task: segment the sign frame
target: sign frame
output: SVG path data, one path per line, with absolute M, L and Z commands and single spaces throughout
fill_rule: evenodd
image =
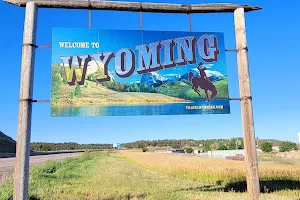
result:
M 5 2 L 22 7 L 26 7 L 23 37 L 22 58 L 20 82 L 20 91 L 17 140 L 15 173 L 14 178 L 14 190 L 13 199 L 28 200 L 28 186 L 29 166 L 32 107 L 32 102 L 49 102 L 49 100 L 33 100 L 33 77 L 34 71 L 35 49 L 40 47 L 36 45 L 36 35 L 38 8 L 62 8 L 75 9 L 98 10 L 111 10 L 141 12 L 180 13 L 185 13 L 189 15 L 189 19 L 191 13 L 224 13 L 229 12 L 234 13 L 234 19 L 236 38 L 236 50 L 237 54 L 240 89 L 240 98 L 232 98 L 232 100 L 241 100 L 241 107 L 243 131 L 245 143 L 245 161 L 247 169 L 247 190 L 249 195 L 249 199 L 258 200 L 260 195 L 260 191 L 256 148 L 252 102 L 248 57 L 248 51 L 246 37 L 245 19 L 244 12 L 253 11 L 262 9 L 261 7 L 236 4 L 197 4 L 193 5 L 183 4 L 171 4 L 132 2 L 97 1 L 81 0 L 66 0 L 53 1 L 45 0 L 3 0 Z M 91 18 L 91 13 L 89 10 L 89 21 Z M 51 48 L 48 45 L 43 48 Z

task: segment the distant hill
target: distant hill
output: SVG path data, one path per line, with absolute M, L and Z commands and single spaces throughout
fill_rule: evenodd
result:
M 134 148 L 155 147 L 162 147 L 169 146 L 173 148 L 183 148 L 188 147 L 197 148 L 202 147 L 205 152 L 212 150 L 222 150 L 243 149 L 243 147 L 244 143 L 243 138 L 233 138 L 229 139 L 214 139 L 200 140 L 186 139 L 178 140 L 174 139 L 156 140 L 144 140 L 127 143 L 121 144 L 125 148 Z M 256 139 L 256 143 L 267 141 L 271 142 L 274 146 L 281 145 L 279 144 L 283 141 L 272 139 Z
M 206 152 L 212 150 L 224 150 L 239 149 L 243 149 L 243 145 L 244 143 L 243 138 L 229 138 L 227 139 L 211 139 L 203 140 L 183 139 L 179 140 L 174 139 L 156 140 L 143 140 L 121 144 L 123 148 L 127 148 L 129 149 L 133 148 L 156 147 L 164 147 L 168 146 L 174 148 L 184 148 L 191 147 L 196 149 L 201 147 Z M 31 145 L 31 151 L 52 151 L 71 150 L 75 150 L 98 149 L 112 149 L 114 145 L 110 144 L 103 144 L 99 143 L 91 144 L 80 144 L 73 142 L 54 143 L 40 142 L 32 142 Z M 273 139 L 256 139 L 256 143 L 267 141 L 272 142 L 274 146 L 279 145 L 282 141 L 277 140 Z
M 73 142 L 56 143 L 38 142 L 32 142 L 30 146 L 31 151 L 53 151 L 72 150 L 77 150 L 96 149 L 112 149 L 114 145 L 110 144 L 80 144 Z
M 261 139 L 260 142 L 266 142 L 267 141 L 272 143 L 274 147 L 275 146 L 279 146 L 283 141 L 278 140 L 274 139 Z
M 0 130 L 0 153 L 15 153 L 16 151 L 16 141 L 15 141 L 10 137 L 9 137 L 2 132 Z

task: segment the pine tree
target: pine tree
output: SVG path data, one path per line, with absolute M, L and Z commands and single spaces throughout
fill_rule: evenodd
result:
M 74 95 L 76 98 L 80 98 L 81 96 L 81 89 L 79 85 L 77 84 L 75 88 Z
M 70 100 L 71 104 L 74 97 L 74 92 L 71 92 L 69 96 Z
M 58 99 L 59 100 L 61 93 L 61 88 L 62 80 L 60 76 L 58 75 L 60 74 L 55 74 L 52 79 L 52 85 L 51 98 L 54 103 L 57 103 Z

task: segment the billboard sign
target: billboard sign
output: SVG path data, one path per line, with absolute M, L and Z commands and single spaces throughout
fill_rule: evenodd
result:
M 223 33 L 215 32 L 150 31 L 130 30 L 106 30 L 98 29 L 54 28 L 52 44 L 52 79 L 51 102 L 51 116 L 56 117 L 83 116 L 122 116 L 145 115 L 175 115 L 198 114 L 229 114 L 230 111 L 227 74 Z

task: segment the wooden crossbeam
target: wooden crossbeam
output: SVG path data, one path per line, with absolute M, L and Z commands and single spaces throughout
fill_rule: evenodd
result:
M 27 2 L 33 2 L 40 8 L 55 8 L 78 9 L 106 10 L 124 11 L 141 12 L 148 12 L 171 13 L 216 13 L 233 12 L 238 8 L 244 8 L 245 11 L 251 11 L 263 9 L 261 7 L 242 4 L 232 4 L 228 3 L 218 4 L 175 4 L 157 3 L 135 2 L 124 2 L 96 0 L 2 0 L 5 2 L 16 5 L 21 7 L 25 7 Z

